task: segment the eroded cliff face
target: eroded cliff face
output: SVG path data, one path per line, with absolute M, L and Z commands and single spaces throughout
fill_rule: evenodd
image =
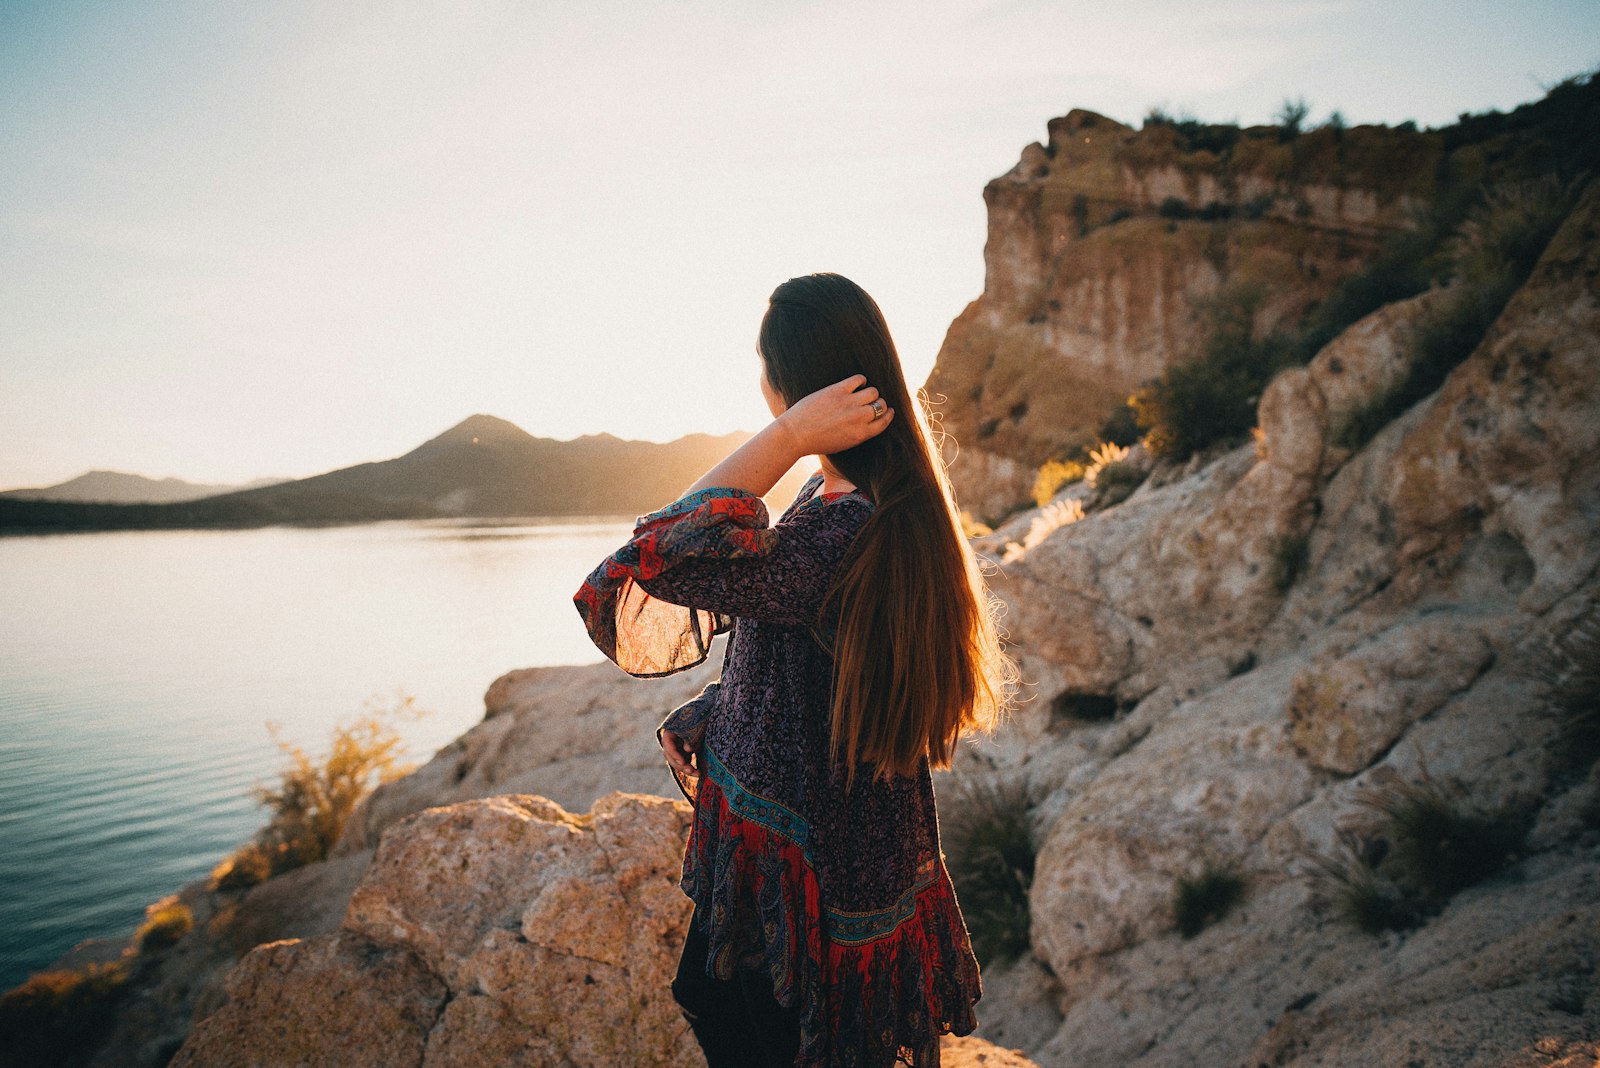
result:
M 1270 284 L 1255 316 L 1259 331 L 1296 322 L 1342 279 L 1372 262 L 1386 236 L 1414 224 L 1416 213 L 1431 204 L 1443 143 L 1439 135 L 1378 127 L 1312 131 L 1284 141 L 1276 128 L 1210 127 L 1200 136 L 1160 123 L 1138 131 L 1092 112 L 1077 110 L 1050 122 L 1047 142 L 1026 147 L 1018 164 L 984 189 L 989 216 L 984 293 L 953 322 L 926 386 L 950 435 L 958 442 L 950 473 L 960 501 L 976 518 L 993 520 L 1027 498 L 1037 466 L 1066 446 L 1090 441 L 1111 410 L 1141 384 L 1198 352 L 1204 340 L 1199 304 L 1229 285 Z
M 1439 293 L 1387 307 L 1351 328 L 1307 366 L 1278 376 L 1261 399 L 1259 443 L 1150 480 L 1123 503 L 1055 528 L 1000 565 L 993 581 L 1023 660 L 1029 699 L 1006 734 L 963 752 L 963 772 L 1017 781 L 1029 795 L 1040 848 L 1031 896 L 1032 952 L 989 988 L 998 992 L 982 1034 L 1027 1048 L 1041 1064 L 1082 1068 L 1195 1064 L 1591 1064 L 1600 1047 L 1600 769 L 1574 777 L 1539 665 L 1541 654 L 1600 605 L 1600 184 L 1593 183 L 1474 353 L 1434 392 L 1352 452 L 1333 433 L 1347 414 L 1405 375 L 1412 347 L 1398 342 Z M 1462 802 L 1482 812 L 1518 813 L 1530 829 L 1510 870 L 1467 889 L 1419 928 L 1372 936 L 1336 918 L 1315 859 L 1337 856 L 1341 828 L 1361 816 L 1364 791 L 1432 779 L 1457 789 Z M 1239 872 L 1247 889 L 1243 905 L 1190 940 L 1174 930 L 1175 889 L 1211 866 Z M 993 555 L 1042 517 L 1034 509 L 978 543 Z M 1105 725 L 1073 719 L 1086 696 L 1120 709 Z M 1305 552 L 1298 573 L 1274 572 L 1273 558 L 1293 538 Z

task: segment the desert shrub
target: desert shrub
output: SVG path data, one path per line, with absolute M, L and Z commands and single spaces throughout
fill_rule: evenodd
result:
M 1097 504 L 1102 507 L 1109 507 L 1120 503 L 1125 500 L 1142 485 L 1148 476 L 1148 471 L 1133 462 L 1116 462 L 1100 470 L 1096 480 Z
M 1209 300 L 1197 302 L 1197 308 L 1206 327 L 1206 340 L 1198 357 L 1167 369 L 1161 376 L 1135 393 L 1129 401 L 1148 448 L 1158 457 L 1180 460 L 1214 443 L 1241 437 L 1255 424 L 1258 399 L 1272 375 L 1287 365 L 1292 351 L 1289 339 L 1276 333 L 1260 339 L 1255 336 L 1255 313 L 1264 293 L 1259 286 L 1246 284 L 1230 286 Z
M 1380 843 L 1367 840 L 1355 828 L 1343 827 L 1337 831 L 1332 852 L 1307 856 L 1319 895 L 1330 905 L 1339 919 L 1368 934 L 1377 934 L 1387 930 L 1406 930 L 1419 924 L 1423 917 L 1412 896 L 1390 879 L 1380 876 L 1376 866 L 1384 851 Z
M 1390 239 L 1379 257 L 1368 267 L 1341 280 L 1329 295 L 1307 314 L 1294 340 L 1294 363 L 1306 364 L 1326 345 L 1351 325 L 1385 305 L 1417 295 L 1427 289 L 1433 278 L 1430 258 L 1438 243 L 1438 237 L 1429 229 L 1404 232 Z
M 1492 188 L 1485 194 L 1481 202 L 1470 211 L 1449 244 L 1448 252 L 1457 276 L 1471 283 L 1483 283 L 1511 277 L 1519 284 L 1532 272 L 1534 265 L 1575 202 L 1581 182 L 1564 182 L 1552 173 L 1539 178 Z
M 1207 926 L 1223 918 L 1243 899 L 1246 885 L 1242 874 L 1232 866 L 1208 862 L 1199 875 L 1180 877 L 1175 888 L 1173 906 L 1175 926 L 1184 938 L 1191 938 L 1198 934 Z
M 1575 197 L 1576 185 L 1563 185 L 1553 175 L 1487 192 L 1475 181 L 1456 176 L 1448 179 L 1430 208 L 1416 217 L 1412 227 L 1387 239 L 1379 256 L 1369 267 L 1343 279 L 1306 317 L 1295 340 L 1295 363 L 1306 363 L 1343 330 L 1384 305 L 1419 294 L 1437 281 L 1460 276 L 1482 285 L 1507 269 L 1521 284 Z
M 161 899 L 147 908 L 145 920 L 135 933 L 134 942 L 140 952 L 154 952 L 173 946 L 194 928 L 194 916 L 189 906 L 178 901 L 175 895 Z
M 1041 466 L 1038 471 L 1032 493 L 1033 498 L 1040 508 L 1046 506 L 1060 490 L 1064 486 L 1083 478 L 1085 474 L 1085 467 L 1082 463 L 1072 460 L 1057 460 L 1051 459 Z
M 1587 769 L 1600 760 L 1600 606 L 1593 606 L 1573 624 L 1571 629 L 1551 642 L 1538 660 L 1536 671 L 1544 697 L 1561 718 L 1559 734 L 1560 763 L 1569 768 Z
M 1438 389 L 1451 372 L 1473 353 L 1517 289 L 1523 284 L 1576 198 L 1577 185 L 1560 183 L 1553 175 L 1491 190 L 1470 210 L 1451 238 L 1444 243 L 1447 268 L 1456 281 L 1449 291 L 1416 323 L 1410 341 L 1412 358 L 1407 375 L 1396 387 L 1353 413 L 1334 435 L 1335 442 L 1347 448 L 1357 449 L 1397 416 Z
M 1159 125 L 1174 126 L 1179 121 L 1160 104 L 1149 108 L 1140 128 L 1148 128 Z
M 1279 127 L 1280 140 L 1291 140 L 1301 133 L 1303 125 L 1311 110 L 1311 104 L 1303 97 L 1291 99 L 1285 98 L 1273 118 Z
M 1082 500 L 1077 498 L 1065 498 L 1042 506 L 1032 520 L 1022 542 L 1008 541 L 1004 548 L 1001 563 L 1010 563 L 1022 558 L 1032 549 L 1062 527 L 1081 521 L 1085 516 Z
M 220 891 L 244 890 L 268 879 L 275 873 L 273 869 L 273 855 L 261 842 L 253 841 L 242 846 L 214 867 L 210 875 L 209 889 Z
M 1384 862 L 1395 871 L 1398 880 L 1418 891 L 1426 903 L 1437 904 L 1502 869 L 1520 844 L 1525 829 L 1519 813 L 1508 811 L 1485 813 L 1469 805 L 1458 790 L 1450 790 L 1433 780 L 1423 768 L 1416 783 L 1389 777 L 1355 796 L 1358 803 L 1370 809 L 1378 819 L 1375 826 L 1389 846 Z
M 80 1063 L 100 1044 L 112 1024 L 117 1005 L 125 992 L 131 969 L 125 960 L 102 964 L 91 964 L 82 970 L 53 970 L 33 974 L 27 981 L 0 997 L 0 1048 L 5 1051 L 5 1063 L 52 1068 Z
M 1028 894 L 1033 879 L 1036 851 L 1028 819 L 1029 807 L 1024 787 L 991 780 L 965 779 L 960 781 L 950 804 L 941 807 L 941 835 L 950 873 L 977 957 L 986 964 L 1011 960 L 1027 951 L 1031 942 Z
M 1292 587 L 1309 562 L 1310 535 L 1305 533 L 1282 536 L 1274 541 L 1269 569 L 1269 578 L 1275 590 L 1280 594 L 1285 593 Z
M 1122 462 L 1129 454 L 1129 448 L 1112 443 L 1102 442 L 1093 447 L 1089 454 L 1089 463 L 1085 469 L 1084 477 L 1090 486 L 1098 488 L 1102 474 L 1110 467 Z
M 1121 446 L 1130 447 L 1140 440 L 1140 432 L 1135 411 L 1128 402 L 1124 401 L 1113 410 L 1102 425 L 1098 435 L 1100 440 Z
M 1375 775 L 1376 782 L 1353 798 L 1368 813 L 1365 819 L 1342 829 L 1333 855 L 1313 859 L 1314 876 L 1324 884 L 1339 914 L 1367 932 L 1413 927 L 1441 909 L 1455 894 L 1502 870 L 1520 846 L 1527 829 L 1525 813 L 1512 807 L 1486 813 L 1469 804 L 1458 789 L 1446 788 L 1430 777 L 1424 766 L 1417 782 L 1405 782 L 1397 774 Z
M 1121 503 L 1141 485 L 1149 474 L 1145 467 L 1129 459 L 1130 448 L 1113 442 L 1103 441 L 1091 449 L 1083 477 L 1095 491 L 1093 507 L 1104 508 Z
M 1160 106 L 1149 108 L 1142 125 L 1142 129 L 1148 129 L 1154 126 L 1167 126 L 1175 131 L 1175 147 L 1184 152 L 1206 151 L 1220 156 L 1227 154 L 1243 134 L 1236 124 L 1206 124 L 1186 110 L 1173 115 Z
M 256 787 L 253 793 L 270 811 L 269 821 L 256 837 L 212 870 L 212 889 L 240 889 L 285 871 L 325 859 L 342 832 L 357 803 L 378 784 L 399 777 L 411 769 L 397 763 L 405 745 L 393 720 L 423 715 L 409 695 L 387 710 L 373 710 L 334 727 L 327 756 L 315 758 L 298 744 L 281 739 L 279 724 L 268 724 L 269 733 L 289 761 L 275 787 Z

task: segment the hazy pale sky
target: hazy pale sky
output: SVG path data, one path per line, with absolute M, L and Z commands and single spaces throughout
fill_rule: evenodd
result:
M 1512 107 L 1600 61 L 1600 7 L 1591 0 L 1340 0 L 1045 2 L 729 0 L 421 3 L 0 1 L 0 487 L 51 484 L 96 466 L 209 481 L 304 475 L 401 453 L 476 411 L 502 416 L 537 435 L 566 438 L 599 431 L 653 440 L 763 426 L 754 337 L 770 289 L 791 275 L 832 269 L 858 280 L 884 307 L 913 390 L 925 380 L 949 322 L 983 289 L 984 183 L 1009 169 L 1050 118 L 1083 106 L 1136 125 L 1153 104 L 1216 121 L 1267 122 L 1286 97 L 1307 97 L 1315 122 L 1338 108 L 1350 122 L 1448 123 L 1460 112 Z

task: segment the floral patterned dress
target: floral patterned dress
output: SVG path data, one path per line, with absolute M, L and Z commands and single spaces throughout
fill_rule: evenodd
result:
M 699 741 L 701 776 L 680 782 L 696 809 L 680 883 L 709 937 L 711 973 L 726 980 L 737 967 L 768 973 L 780 1005 L 800 1006 L 802 1041 L 797 1066 L 875 1068 L 900 1061 L 923 1068 L 938 1065 L 941 1033 L 968 1034 L 976 1027 L 973 1005 L 980 996 L 979 971 L 940 850 L 935 803 L 927 762 L 917 774 L 876 781 L 864 765 L 847 791 L 843 767 L 829 759 L 833 627 L 820 615 L 824 593 L 875 506 L 863 491 L 822 493 L 819 470 L 774 526 L 759 495 L 735 488 L 704 488 L 638 520 L 631 540 L 594 570 L 574 598 L 594 643 L 624 670 L 639 677 L 667 676 L 705 661 L 713 636 L 731 630 L 720 680 L 672 713 L 662 727 Z

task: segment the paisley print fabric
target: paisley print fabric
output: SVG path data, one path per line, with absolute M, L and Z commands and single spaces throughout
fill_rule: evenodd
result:
M 862 491 L 823 494 L 818 471 L 774 526 L 760 497 L 732 487 L 701 490 L 637 521 L 632 539 L 595 569 L 574 599 L 595 644 L 623 669 L 642 677 L 670 674 L 703 662 L 715 634 L 731 632 L 720 679 L 670 714 L 662 727 L 699 741 L 701 776 L 679 782 L 697 809 L 682 870 L 682 889 L 693 900 L 710 945 L 708 967 L 721 979 L 742 968 L 768 974 L 780 1005 L 801 1008 L 803 1068 L 872 1068 L 897 1063 L 935 1067 L 941 1033 L 968 1034 L 977 1026 L 973 1006 L 981 995 L 978 968 L 941 854 L 932 784 L 926 761 L 916 775 L 877 779 L 864 767 L 847 791 L 845 769 L 829 759 L 833 628 L 820 616 L 824 594 L 875 507 Z

